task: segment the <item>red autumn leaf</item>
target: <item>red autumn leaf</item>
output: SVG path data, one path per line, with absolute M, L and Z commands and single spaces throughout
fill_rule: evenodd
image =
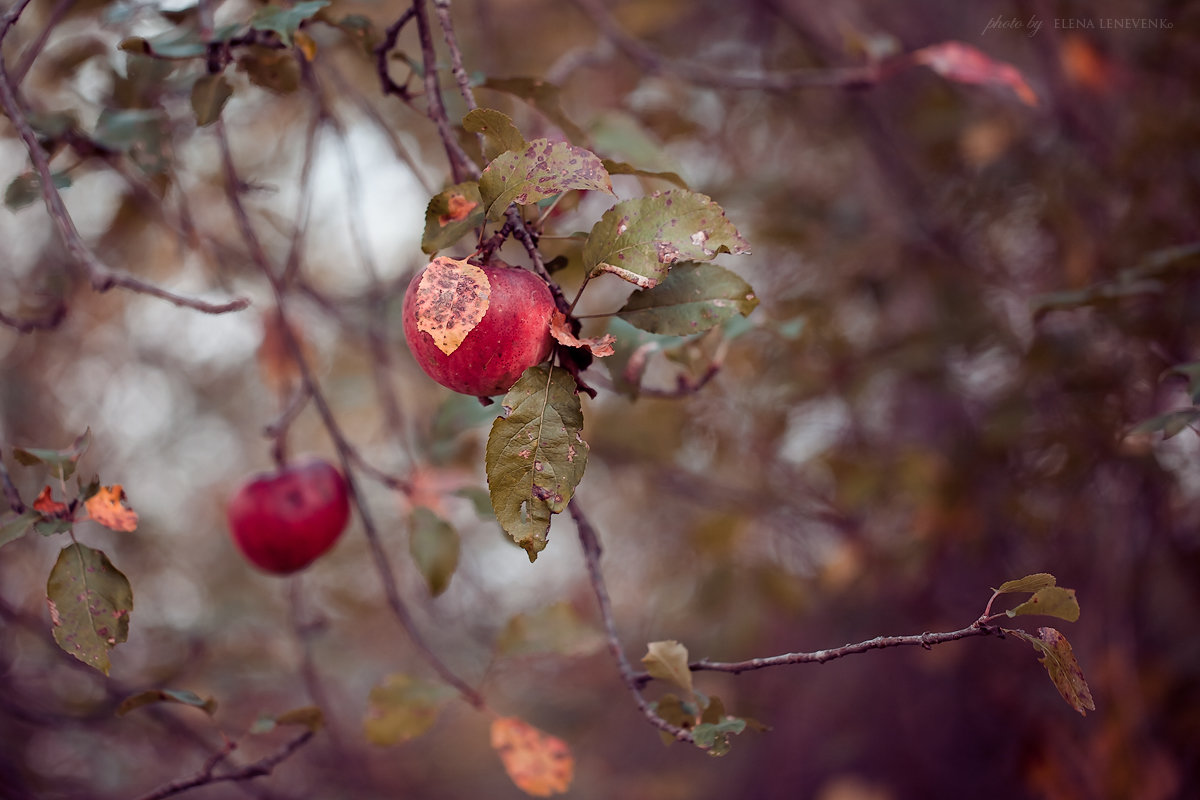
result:
M 546 734 L 517 718 L 498 718 L 491 725 L 491 744 L 500 757 L 509 776 L 517 787 L 529 795 L 540 797 L 547 797 L 557 793 L 565 793 L 569 787 L 574 775 L 574 760 L 567 744 L 560 739 Z
M 98 492 L 86 501 L 86 509 L 91 519 L 104 526 L 117 531 L 129 532 L 136 529 L 138 522 L 138 515 L 124 503 L 125 495 L 123 488 L 120 484 L 109 487 L 101 487 Z
M 948 41 L 920 49 L 911 54 L 912 63 L 924 65 L 945 78 L 961 83 L 1009 86 L 1022 101 L 1031 106 L 1038 106 L 1038 97 L 1019 71 L 1012 64 L 994 60 L 975 47 L 956 41 Z
M 615 337 L 608 333 L 600 337 L 579 339 L 572 333 L 566 317 L 561 311 L 555 310 L 552 315 L 550 325 L 550 331 L 555 340 L 565 346 L 577 348 L 587 348 L 595 357 L 604 357 L 614 354 Z
M 68 506 L 62 502 L 54 501 L 51 494 L 51 488 L 48 484 L 39 494 L 33 503 L 33 509 L 46 515 L 51 516 L 58 514 L 67 510 Z

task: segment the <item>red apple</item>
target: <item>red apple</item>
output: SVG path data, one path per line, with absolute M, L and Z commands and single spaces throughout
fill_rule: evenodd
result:
M 553 344 L 548 325 L 556 304 L 545 282 L 527 270 L 505 266 L 478 266 L 446 258 L 438 258 L 414 276 L 407 289 L 403 309 L 403 326 L 410 350 L 423 370 L 440 384 L 460 393 L 482 397 L 506 393 L 526 369 L 547 359 Z M 470 330 L 459 343 L 436 338 L 431 331 L 443 335 L 457 328 Z M 487 302 L 481 319 L 476 312 Z
M 346 527 L 350 512 L 347 485 L 341 473 L 327 461 L 314 459 L 288 465 L 276 472 L 259 474 L 248 480 L 234 496 L 227 509 L 228 524 L 234 541 L 247 560 L 264 571 L 277 574 L 288 574 L 302 569 L 333 546 Z

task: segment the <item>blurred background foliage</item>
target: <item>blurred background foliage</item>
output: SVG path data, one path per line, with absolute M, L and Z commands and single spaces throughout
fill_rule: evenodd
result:
M 381 93 L 374 63 L 357 37 L 325 24 L 306 28 L 318 50 L 310 71 L 334 120 L 315 136 L 311 222 L 289 303 L 341 425 L 365 458 L 422 489 L 409 495 L 363 480 L 409 601 L 438 653 L 485 692 L 490 704 L 567 740 L 579 762 L 571 796 L 582 798 L 1174 798 L 1200 788 L 1200 477 L 1197 433 L 1129 432 L 1146 418 L 1191 404 L 1186 377 L 1168 370 L 1197 360 L 1198 256 L 1200 233 L 1200 5 L 1181 2 L 809 2 L 458 0 L 452 10 L 472 79 L 538 77 L 560 86 L 562 109 L 600 155 L 678 174 L 724 207 L 755 253 L 721 262 L 750 281 L 763 303 L 747 322 L 650 361 L 642 398 L 607 392 L 583 404 L 592 456 L 578 496 L 598 527 L 622 640 L 635 659 L 649 640 L 680 639 L 695 657 L 732 660 L 969 624 L 1001 581 L 1042 570 L 1077 590 L 1084 616 L 1065 630 L 1088 677 L 1098 710 L 1084 719 L 1064 705 L 1024 644 L 989 638 L 732 676 L 697 674 L 697 687 L 773 729 L 743 734 L 723 760 L 684 746 L 665 748 L 641 718 L 593 634 L 597 617 L 570 519 L 556 519 L 548 548 L 533 565 L 473 503 L 491 410 L 440 389 L 419 371 L 403 346 L 398 314 L 404 284 L 425 261 L 419 246 L 426 201 L 449 182 L 444 150 L 424 115 Z M 274 302 L 233 225 L 212 130 L 195 126 L 188 94 L 204 60 L 161 61 L 117 49 L 130 36 L 154 37 L 189 14 L 160 15 L 152 2 L 34 2 L 5 44 L 10 72 L 51 21 L 48 38 L 21 85 L 31 113 L 71 113 L 83 132 L 120 113 L 126 153 L 88 159 L 66 149 L 53 162 L 71 176 L 63 195 L 82 233 L 106 263 L 182 293 L 254 298 L 248 311 L 214 317 L 120 290 L 97 295 L 69 264 L 41 204 L 0 212 L 0 310 L 13 317 L 67 313 L 55 328 L 21 334 L 0 326 L 0 442 L 23 497 L 33 498 L 46 476 L 9 460 L 11 446 L 64 447 L 89 425 L 96 439 L 80 470 L 124 486 L 142 524 L 130 535 L 82 524 L 79 540 L 106 551 L 134 585 L 132 627 L 107 680 L 66 658 L 50 638 L 44 579 L 63 541 L 28 535 L 0 553 L 0 797 L 127 798 L 189 773 L 260 716 L 318 702 L 329 723 L 316 740 L 265 779 L 198 790 L 193 797 L 519 797 L 487 744 L 487 719 L 458 702 L 419 740 L 385 749 L 364 741 L 368 691 L 394 672 L 431 676 L 387 611 L 359 528 L 298 579 L 264 577 L 240 560 L 226 534 L 222 506 L 244 476 L 271 463 L 262 428 L 280 412 L 268 355 L 257 358 Z M 275 264 L 283 264 L 298 220 L 309 127 L 318 107 L 293 52 L 250 49 L 228 74 L 235 93 L 222 113 L 252 218 Z M 774 91 L 710 87 L 670 63 L 733 73 L 847 66 L 949 40 L 961 40 L 1019 68 L 1041 101 L 1032 109 L 1003 87 L 964 86 L 914 68 L 873 87 Z M 445 593 L 433 600 L 407 553 L 412 504 L 433 505 L 462 535 L 462 560 Z M 566 602 L 580 630 L 526 648 L 514 643 L 510 618 Z M 215 722 L 183 706 L 113 715 L 126 694 L 162 686 L 216 698 Z M 527 137 L 563 135 L 553 120 L 506 93 L 478 88 L 479 103 L 511 114 Z M 635 64 L 603 36 L 585 8 L 601 6 L 663 61 Z M 722 370 L 697 393 L 662 399 L 681 367 L 700 371 L 724 347 Z M 330 454 L 333 447 L 311 407 L 294 424 L 293 449 Z M 379 34 L 407 4 L 337 1 L 332 15 L 363 14 Z M 29 164 L 11 125 L 0 122 L 0 179 L 16 178 Z M 616 309 L 629 286 L 601 278 L 584 298 L 590 314 Z M 557 220 L 563 233 L 588 229 L 606 205 L 589 195 Z M 561 282 L 579 284 L 578 244 L 545 241 L 544 252 L 570 258 Z M 409 29 L 391 62 L 398 81 L 421 48 Z M 279 733 L 241 739 L 244 761 L 279 746 Z M 256 6 L 230 1 L 217 8 L 217 23 L 247 19 Z M 388 421 L 377 380 L 398 393 L 400 418 Z M 986 28 L 993 18 L 1042 21 L 1041 30 Z M 666 187 L 618 177 L 622 198 Z M 1105 29 L 1104 19 L 1159 20 L 1151 29 Z M 441 75 L 452 119 L 464 112 L 447 70 Z

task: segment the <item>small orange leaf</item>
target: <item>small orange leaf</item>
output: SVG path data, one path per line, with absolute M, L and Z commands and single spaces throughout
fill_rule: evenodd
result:
M 117 531 L 129 532 L 136 529 L 138 522 L 138 517 L 137 513 L 124 504 L 125 494 L 121 485 L 117 484 L 110 487 L 101 487 L 98 492 L 86 501 L 86 509 L 91 519 L 104 526 Z
M 519 789 L 532 796 L 547 797 L 557 793 L 565 793 L 569 787 L 574 775 L 574 760 L 566 743 L 531 726 L 518 718 L 497 718 L 491 725 L 491 745 L 498 753 L 510 778 Z
M 1012 64 L 994 60 L 975 47 L 956 41 L 948 41 L 917 50 L 911 54 L 912 63 L 924 65 L 946 78 L 959 83 L 1004 85 L 1012 89 L 1023 102 L 1030 106 L 1038 106 L 1038 97 L 1019 71 Z
M 301 51 L 308 62 L 314 61 L 317 53 L 317 43 L 313 38 L 303 31 L 298 30 L 292 36 L 295 45 Z
M 53 500 L 51 494 L 51 488 L 48 484 L 36 498 L 33 503 L 33 509 L 43 514 L 52 516 L 67 510 L 68 506 L 64 503 Z
M 447 212 L 438 216 L 438 224 L 443 227 L 452 222 L 465 220 L 480 203 L 470 200 L 460 193 L 451 193 L 446 198 Z
M 257 353 L 257 361 L 264 384 L 271 390 L 282 396 L 290 395 L 294 386 L 299 382 L 302 374 L 289 346 L 283 328 L 288 323 L 276 309 L 262 318 L 263 334 Z M 296 327 L 291 325 L 292 334 L 298 338 L 301 351 L 307 360 L 311 355 L 307 344 Z
M 587 348 L 595 357 L 602 357 L 612 355 L 614 351 L 615 336 L 608 334 L 594 338 L 578 338 L 572 333 L 566 317 L 561 311 L 555 310 L 552 315 L 550 326 L 550 332 L 557 341 L 565 346 L 577 348 Z
M 429 334 L 440 351 L 448 355 L 456 351 L 465 338 L 484 318 L 490 303 L 490 282 L 484 270 L 463 260 L 437 256 L 425 269 L 417 287 L 415 302 L 415 312 L 418 330 Z

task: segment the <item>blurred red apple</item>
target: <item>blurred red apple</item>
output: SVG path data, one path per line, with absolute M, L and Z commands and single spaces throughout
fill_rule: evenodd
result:
M 408 344 L 418 364 L 435 381 L 459 393 L 483 397 L 506 393 L 526 369 L 547 359 L 553 344 L 548 325 L 556 304 L 545 282 L 530 271 L 506 266 L 478 266 L 447 258 L 436 258 L 412 279 L 407 289 L 403 309 L 403 325 Z
M 288 465 L 276 472 L 259 474 L 248 480 L 234 496 L 227 509 L 228 524 L 234 541 L 247 560 L 264 571 L 277 574 L 287 574 L 301 570 L 332 547 L 346 527 L 350 512 L 347 485 L 341 473 L 325 460 L 314 459 Z

